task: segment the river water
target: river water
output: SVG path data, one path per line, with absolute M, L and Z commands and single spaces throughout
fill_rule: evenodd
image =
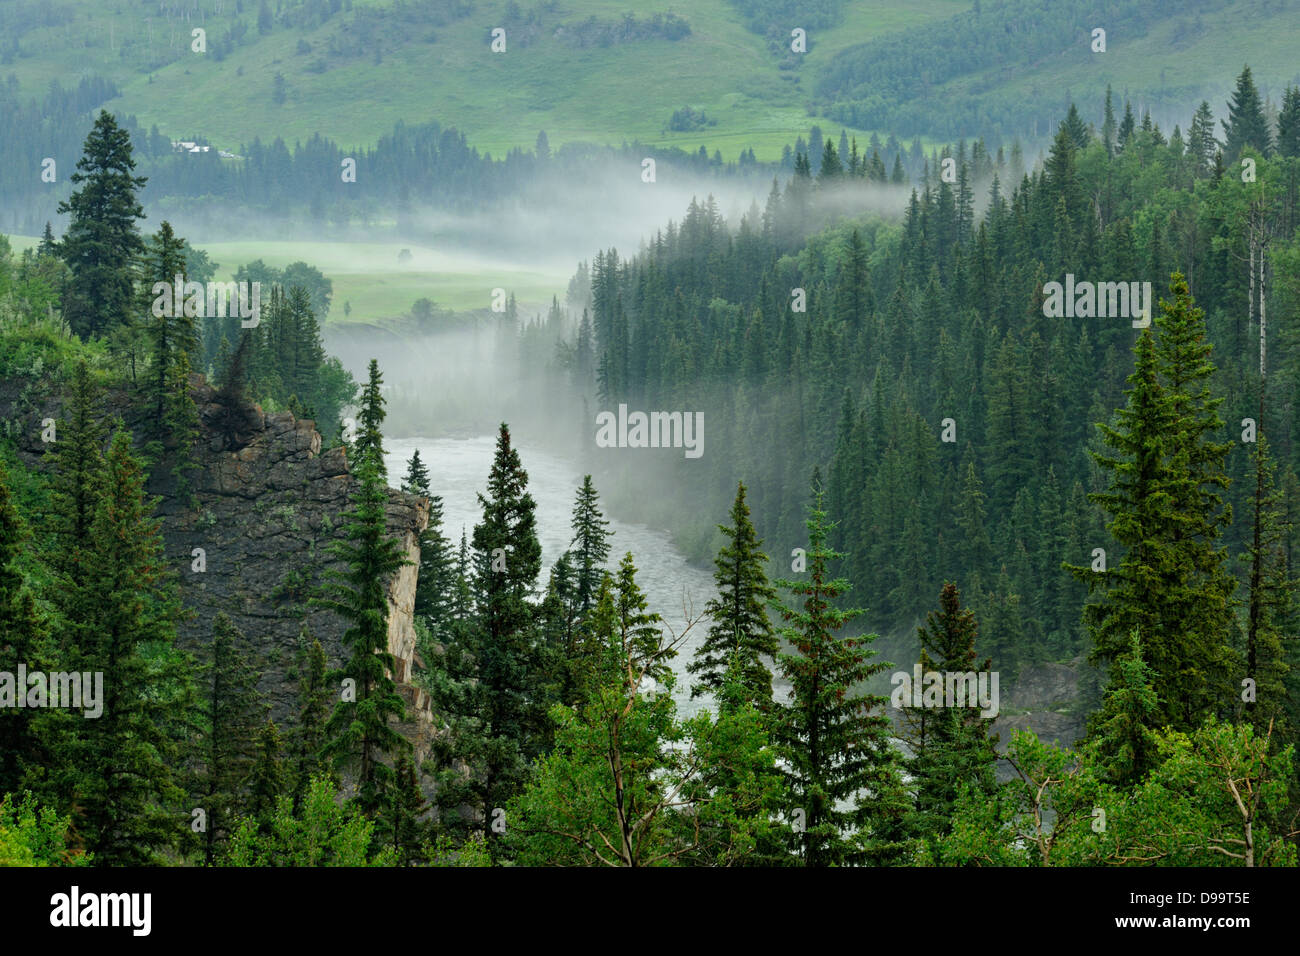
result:
M 611 571 L 628 551 L 632 552 L 638 572 L 637 579 L 651 611 L 661 615 L 667 632 L 681 635 L 688 617 L 702 617 L 703 605 L 717 594 L 710 571 L 691 566 L 673 545 L 666 531 L 621 521 L 609 515 Z M 495 435 L 469 438 L 419 438 L 387 439 L 389 483 L 399 485 L 413 451 L 418 450 L 429 472 L 431 493 L 442 496 L 445 534 L 457 546 L 463 528 L 469 538 L 482 513 L 476 495 L 485 489 L 495 451 Z M 515 441 L 515 446 L 528 477 L 528 490 L 536 503 L 536 525 L 543 553 L 543 569 L 537 583 L 544 590 L 551 567 L 572 541 L 571 516 L 576 494 L 583 477 L 577 466 L 545 450 Z M 678 678 L 673 694 L 680 716 L 688 716 L 713 703 L 705 696 L 690 700 L 690 680 L 684 669 L 705 637 L 708 620 L 701 620 L 688 631 L 672 664 Z

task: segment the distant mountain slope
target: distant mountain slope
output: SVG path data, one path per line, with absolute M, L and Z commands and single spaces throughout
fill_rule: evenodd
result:
M 40 96 L 55 79 L 67 88 L 85 73 L 108 78 L 122 91 L 109 105 L 178 140 L 203 136 L 231 151 L 254 137 L 304 139 L 317 131 L 342 144 L 371 144 L 400 121 L 435 120 L 463 131 L 476 146 L 499 155 L 514 146 L 531 148 L 543 128 L 554 147 L 575 139 L 616 144 L 635 138 L 664 145 L 722 150 L 728 160 L 749 146 L 769 160 L 810 125 L 806 109 L 817 72 L 837 50 L 967 9 L 968 0 L 921 0 L 816 4 L 841 8 L 836 27 L 814 28 L 826 14 L 790 24 L 779 43 L 746 27 L 780 5 L 746 0 L 651 0 L 638 4 L 608 0 L 200 0 L 183 4 L 77 0 L 0 0 L 0 82 L 16 76 L 22 97 Z M 681 133 L 667 130 L 673 113 L 689 105 L 717 124 Z M 790 27 L 808 30 L 808 54 L 790 54 Z M 491 52 L 491 30 L 506 30 L 506 52 Z M 205 29 L 206 54 L 191 52 L 195 28 Z
M 316 131 L 345 146 L 372 144 L 397 123 L 435 119 L 497 156 L 515 147 L 531 149 L 543 129 L 553 149 L 573 140 L 720 149 L 728 161 L 749 146 L 768 161 L 814 121 L 835 136 L 842 125 L 928 138 L 1040 136 L 1072 97 L 1096 113 L 1106 84 L 1161 117 L 1183 117 L 1198 100 L 1222 91 L 1248 61 L 1276 105 L 1284 83 L 1300 80 L 1294 47 L 1300 0 L 1183 0 L 1168 6 L 1137 0 L 652 0 L 636 4 L 610 0 L 190 0 L 186 4 L 80 0 L 0 0 L 0 97 L 39 98 L 54 80 L 68 88 L 86 75 L 109 79 L 122 93 L 107 104 L 176 139 L 203 138 L 232 151 L 256 137 L 305 140 Z M 792 54 L 789 35 L 795 27 L 807 31 L 807 53 Z M 1106 29 L 1107 52 L 1090 51 L 1090 30 Z M 505 52 L 491 51 L 496 28 L 505 30 Z M 193 52 L 195 29 L 203 29 L 206 52 Z

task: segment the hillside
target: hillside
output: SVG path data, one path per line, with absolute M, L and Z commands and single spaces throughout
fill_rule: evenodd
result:
M 1009 111 L 1041 114 L 1042 130 L 1069 97 L 1090 97 L 1112 82 L 1118 92 L 1159 109 L 1177 109 L 1223 87 L 1246 60 L 1281 84 L 1297 75 L 1289 40 L 1297 3 L 1196 0 L 1188 18 L 1168 22 L 1137 4 L 1097 7 L 1016 0 L 974 8 L 961 0 L 897 0 L 794 5 L 755 0 L 697 0 L 678 9 L 667 0 L 634 10 L 613 0 L 538 0 L 527 2 L 412 0 L 289 0 L 264 7 L 253 0 L 197 0 L 185 8 L 78 0 L 55 4 L 0 0 L 0 77 L 16 79 L 23 99 L 41 95 L 53 83 L 90 75 L 108 79 L 121 93 L 107 104 L 176 139 L 204 138 L 232 151 L 255 138 L 305 139 L 317 131 L 342 144 L 371 145 L 399 120 L 457 126 L 476 146 L 499 156 L 513 147 L 531 148 L 543 128 L 553 147 L 575 140 L 615 144 L 636 139 L 657 145 L 721 151 L 729 160 L 748 147 L 761 159 L 774 159 L 813 113 L 873 117 L 898 122 L 897 133 L 911 135 L 920 117 L 944 124 L 953 112 L 965 123 L 999 121 L 997 103 Z M 1093 55 L 1083 23 L 1095 20 L 1109 32 L 1107 53 Z M 788 17 L 808 30 L 807 54 L 790 54 Z M 862 57 L 895 73 L 861 85 Z M 670 130 L 673 113 L 686 107 L 704 115 L 703 125 L 687 121 Z M 922 84 L 923 97 L 893 97 L 893 85 Z M 506 52 L 491 52 L 491 29 L 506 30 Z M 191 52 L 194 28 L 205 29 L 206 53 Z M 895 63 L 889 52 L 901 48 L 912 56 Z M 1281 88 L 1262 90 L 1277 103 Z M 829 12 L 787 14 L 786 8 Z M 837 121 L 821 125 L 837 136 Z M 873 109 L 884 96 L 891 109 Z

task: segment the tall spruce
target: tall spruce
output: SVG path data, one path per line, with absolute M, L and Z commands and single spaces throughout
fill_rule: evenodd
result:
M 585 475 L 575 501 L 572 518 L 573 539 L 571 543 L 575 574 L 576 600 L 581 613 L 586 614 L 593 606 L 610 552 L 608 521 L 604 519 L 598 505 L 598 496 L 590 475 Z
M 1237 81 L 1228 103 L 1228 118 L 1221 121 L 1224 131 L 1224 157 L 1227 162 L 1235 162 L 1248 147 L 1267 157 L 1272 151 L 1271 133 L 1259 93 L 1253 81 L 1250 66 L 1245 66 Z
M 388 497 L 381 430 L 385 415 L 377 362 L 371 359 L 369 380 L 359 416 L 363 426 L 356 445 L 353 482 L 344 540 L 334 542 L 330 552 L 346 566 L 343 570 L 332 568 L 326 573 L 337 583 L 336 597 L 313 599 L 313 603 L 335 612 L 349 624 L 342 638 L 349 653 L 341 668 L 327 675 L 327 682 L 344 682 L 345 691 L 325 725 L 322 753 L 334 761 L 336 767 L 356 770 L 356 800 L 363 811 L 371 816 L 382 807 L 393 770 L 381 758 L 402 754 L 410 744 L 391 725 L 405 718 L 406 708 L 392 677 L 396 666 L 388 644 L 388 587 L 394 575 L 407 563 L 397 540 L 388 533 L 386 511 Z
M 94 569 L 60 596 L 69 649 L 75 649 L 76 670 L 103 674 L 102 715 L 78 722 L 75 739 L 59 773 L 69 779 L 72 804 L 77 808 L 78 825 L 98 863 L 119 865 L 157 862 L 160 851 L 177 843 L 181 833 L 182 795 L 171 765 L 178 755 L 168 732 L 178 701 L 186 696 L 189 667 L 171 649 L 181 611 L 175 578 L 164 557 L 159 522 L 151 516 L 154 504 L 144 493 L 144 472 L 131 452 L 128 434 L 119 428 L 112 439 L 104 465 L 104 477 L 88 535 L 87 566 Z
M 995 740 L 988 733 L 993 717 L 982 717 L 974 700 L 945 702 L 946 706 L 924 713 L 924 733 L 914 746 L 915 756 L 909 765 L 916 793 L 916 808 L 923 833 L 930 838 L 948 832 L 957 798 L 966 787 L 990 795 L 997 789 Z M 973 611 L 961 606 L 960 593 L 955 585 L 947 582 L 941 591 L 939 610 L 928 613 L 925 626 L 918 628 L 923 674 L 932 671 L 961 674 L 991 670 L 991 658 L 978 662 L 975 649 L 978 627 Z
M 789 590 L 799 602 L 795 608 L 778 601 L 774 607 L 788 626 L 780 630 L 795 652 L 780 655 L 779 664 L 792 689 L 779 732 L 792 800 L 802 813 L 802 827 L 794 832 L 795 844 L 805 867 L 889 862 L 902 850 L 902 822 L 907 809 L 898 756 L 890 742 L 890 722 L 883 712 L 886 698 L 857 690 L 868 680 L 891 665 L 873 661 L 875 635 L 837 636 L 835 632 L 863 613 L 862 609 L 839 609 L 835 603 L 850 589 L 846 579 L 830 577 L 829 563 L 844 556 L 826 546 L 832 525 L 823 507 L 824 494 L 816 484 L 808 520 L 807 577 L 799 581 L 777 580 L 775 586 Z
M 1226 552 L 1218 541 L 1231 516 L 1219 493 L 1228 485 L 1222 467 L 1230 445 L 1212 440 L 1223 424 L 1216 411 L 1222 400 L 1210 397 L 1209 381 L 1214 371 L 1201 310 L 1195 307 L 1184 277 L 1175 273 L 1171 282 L 1172 300 L 1161 300 L 1161 312 L 1139 338 L 1126 408 L 1117 411 L 1117 426 L 1097 425 L 1110 452 L 1093 452 L 1096 463 L 1110 477 L 1108 490 L 1089 496 L 1110 516 L 1108 531 L 1125 551 L 1120 561 L 1109 560 L 1104 574 L 1082 566 L 1070 569 L 1087 582 L 1094 599 L 1085 608 L 1085 622 L 1093 636 L 1092 660 L 1109 665 L 1129 650 L 1131 632 L 1140 633 L 1159 703 L 1151 726 L 1169 724 L 1185 732 L 1197 727 L 1205 716 L 1230 702 L 1233 653 L 1227 643 L 1233 621 L 1230 599 L 1235 583 L 1225 568 Z
M 487 825 L 492 811 L 502 806 L 522 785 L 530 752 L 538 750 L 536 734 L 544 726 L 547 702 L 533 698 L 530 685 L 542 676 L 534 629 L 535 608 L 530 600 L 541 566 L 541 547 L 536 530 L 535 501 L 527 490 L 528 476 L 513 445 L 507 424 L 501 424 L 486 493 L 478 496 L 483 514 L 472 535 L 476 626 L 472 650 L 477 666 L 477 678 L 484 690 L 482 728 L 488 742 L 483 760 L 479 807 L 490 846 L 497 843 Z
M 18 697 L 28 695 L 28 686 L 17 686 L 15 676 L 22 665 L 30 672 L 42 672 L 46 662 L 46 628 L 20 566 L 20 557 L 30 541 L 30 536 L 17 508 L 9 486 L 9 477 L 4 462 L 0 459 L 0 673 L 6 674 L 7 682 L 0 690 L 0 794 L 20 793 L 27 771 L 46 764 L 46 743 L 39 732 L 37 710 L 17 709 Z
M 213 865 L 219 848 L 233 831 L 237 818 L 247 810 L 247 785 L 257 752 L 257 737 L 266 713 L 266 706 L 257 693 L 258 672 L 252 664 L 244 636 L 223 611 L 213 619 L 209 672 L 210 682 L 206 692 L 207 732 L 200 798 L 207 814 L 204 847 L 206 864 Z
M 111 114 L 102 109 L 84 144 L 83 155 L 69 180 L 78 187 L 67 200 L 58 205 L 58 213 L 70 213 L 69 227 L 58 247 L 71 272 L 63 297 L 63 314 L 73 332 L 84 339 L 106 335 L 129 321 L 134 299 L 134 263 L 145 248 L 135 221 L 146 217 L 136 195 L 148 180 L 131 174 L 135 168 L 129 131 L 119 126 Z
M 705 605 L 705 611 L 711 622 L 706 638 L 700 645 L 687 669 L 699 678 L 692 688 L 692 696 L 720 692 L 729 666 L 737 668 L 733 678 L 743 687 L 747 697 L 761 712 L 772 708 L 772 675 L 762 658 L 775 659 L 779 649 L 776 633 L 766 611 L 777 592 L 769 585 L 764 566 L 769 557 L 761 551 L 762 543 L 757 537 L 751 518 L 744 484 L 739 482 L 730 515 L 731 525 L 719 525 L 718 529 L 727 539 L 716 557 L 714 578 L 719 594 Z

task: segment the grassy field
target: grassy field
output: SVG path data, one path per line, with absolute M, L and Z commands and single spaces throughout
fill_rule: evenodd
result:
M 601 48 L 573 49 L 553 37 L 551 23 L 584 21 L 589 15 L 615 21 L 632 7 L 616 0 L 564 0 L 544 19 L 549 28 L 534 42 L 491 53 L 486 39 L 489 28 L 503 21 L 504 0 L 478 0 L 471 15 L 434 31 L 435 43 L 417 31 L 378 63 L 368 56 L 315 74 L 309 68 L 316 56 L 297 52 L 300 37 L 318 50 L 347 25 L 345 13 L 306 33 L 279 27 L 262 37 L 255 28 L 257 2 L 245 0 L 241 19 L 251 28 L 225 59 L 189 52 L 191 28 L 203 25 L 210 43 L 233 24 L 234 0 L 196 0 L 201 13 L 189 18 L 146 16 L 140 7 L 115 0 L 70 0 L 60 6 L 74 14 L 67 24 L 28 31 L 21 40 L 26 54 L 3 66 L 4 75 L 16 74 L 25 95 L 40 93 L 55 79 L 66 85 L 83 73 L 109 76 L 124 92 L 109 105 L 176 139 L 202 135 L 231 150 L 255 138 L 305 139 L 318 131 L 345 146 L 371 144 L 397 122 L 436 120 L 464 131 L 473 145 L 499 155 L 514 146 L 532 148 L 539 130 L 545 129 L 553 147 L 574 140 L 615 144 L 635 140 L 696 151 L 702 145 L 731 159 L 751 145 L 761 159 L 774 159 L 815 121 L 805 111 L 818 66 L 843 47 L 968 8 L 970 0 L 849 0 L 841 26 L 809 35 L 810 48 L 798 70 L 781 71 L 765 40 L 746 29 L 728 0 L 635 5 L 637 17 L 674 10 L 689 22 L 692 35 L 680 41 L 646 40 Z M 718 125 L 698 132 L 664 132 L 673 111 L 687 105 L 704 110 Z M 164 48 L 186 52 L 179 60 L 147 73 L 133 65 Z M 276 106 L 271 96 L 275 74 L 286 77 L 286 103 Z M 822 121 L 822 129 L 838 137 L 839 125 Z M 357 6 L 383 5 L 382 0 L 353 1 Z
M 555 294 L 562 302 L 572 270 L 530 268 L 496 262 L 441 250 L 400 243 L 374 243 L 241 241 L 237 242 L 197 243 L 219 267 L 218 278 L 229 279 L 239 266 L 260 258 L 271 267 L 282 268 L 295 261 L 304 261 L 320 270 L 332 281 L 334 292 L 328 322 L 371 322 L 406 314 L 415 300 L 427 297 L 439 307 L 459 311 L 490 308 L 492 289 L 499 287 L 515 294 L 525 319 L 543 310 Z M 39 237 L 7 236 L 15 255 L 38 243 Z M 410 249 L 411 259 L 402 263 L 397 258 L 402 249 Z M 344 302 L 351 304 L 351 313 L 345 319 Z

